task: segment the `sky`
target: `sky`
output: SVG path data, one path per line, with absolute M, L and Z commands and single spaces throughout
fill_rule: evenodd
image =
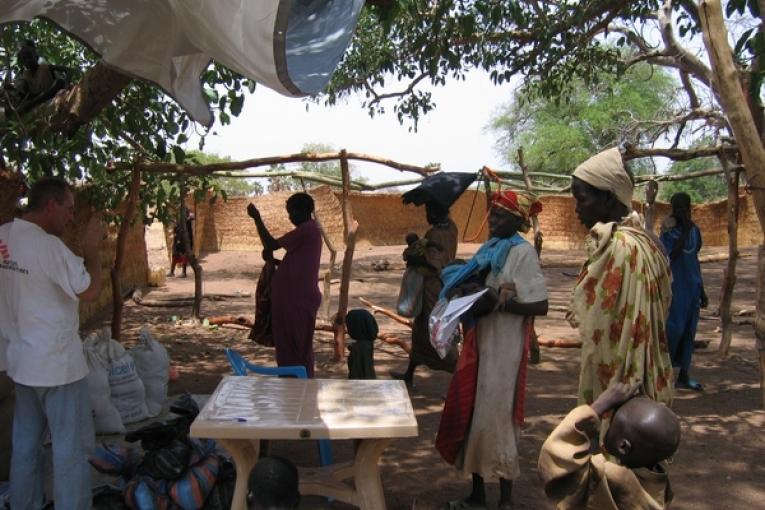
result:
M 282 96 L 260 85 L 253 95 L 247 98 L 242 113 L 227 126 L 216 125 L 206 139 L 205 152 L 228 156 L 235 160 L 298 153 L 308 143 L 328 144 L 336 148 L 391 159 L 398 162 L 424 166 L 438 161 L 443 171 L 476 171 L 485 165 L 495 169 L 507 169 L 494 148 L 496 135 L 485 129 L 492 115 L 501 105 L 510 101 L 512 90 L 509 85 L 494 86 L 485 72 L 471 71 L 465 81 L 448 81 L 447 85 L 432 90 L 437 107 L 420 121 L 417 132 L 410 132 L 407 124 L 401 125 L 393 112 L 393 101 L 386 105 L 386 114 L 371 119 L 358 98 L 352 98 L 345 104 L 328 107 Z M 416 178 L 415 174 L 403 173 L 378 164 L 351 161 L 352 166 L 371 183 Z

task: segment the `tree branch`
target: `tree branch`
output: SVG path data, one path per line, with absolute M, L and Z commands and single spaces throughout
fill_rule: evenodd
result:
M 171 163 L 141 163 L 139 167 L 141 171 L 157 173 L 171 173 L 191 175 L 211 175 L 217 172 L 239 170 L 282 163 L 307 162 L 315 162 L 337 160 L 341 159 L 341 153 L 299 153 L 280 156 L 273 156 L 236 162 L 222 162 L 203 165 L 191 165 Z M 440 165 L 433 165 L 424 167 L 401 163 L 388 159 L 360 153 L 354 153 L 348 152 L 347 159 L 366 161 L 383 165 L 401 171 L 413 172 L 423 176 L 436 172 L 440 169 Z M 109 169 L 123 171 L 133 169 L 132 165 L 117 163 Z M 276 172 L 269 175 L 276 176 Z
M 672 12 L 672 0 L 665 0 L 658 12 L 658 19 L 660 26 L 660 31 L 665 48 L 668 54 L 678 59 L 681 68 L 709 87 L 714 90 L 712 79 L 712 71 L 701 60 L 681 46 L 674 36 L 671 16 Z
M 627 145 L 622 154 L 624 160 L 652 157 L 664 157 L 676 161 L 685 161 L 697 158 L 704 157 L 717 156 L 720 149 L 715 146 L 708 146 L 689 149 L 657 148 L 639 148 L 633 145 Z
M 699 108 L 700 102 L 694 88 L 689 75 L 686 71 L 681 70 L 679 74 L 681 82 L 688 96 L 689 100 L 689 104 L 692 109 Z

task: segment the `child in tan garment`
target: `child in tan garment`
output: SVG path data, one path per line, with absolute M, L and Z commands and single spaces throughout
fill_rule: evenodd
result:
M 673 498 L 664 461 L 673 455 L 679 444 L 681 434 L 678 418 L 667 406 L 642 396 L 636 396 L 640 386 L 630 387 L 621 383 L 614 383 L 591 404 L 580 406 L 571 411 L 545 441 L 539 456 L 538 467 L 547 497 L 555 503 L 558 509 L 567 510 L 596 508 L 600 510 L 645 509 L 665 509 Z M 619 463 L 611 461 L 601 451 L 599 443 L 600 418 L 613 410 L 613 417 L 604 439 L 602 449 Z

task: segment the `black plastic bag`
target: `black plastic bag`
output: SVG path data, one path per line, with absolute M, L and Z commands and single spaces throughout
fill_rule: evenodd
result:
M 136 472 L 146 475 L 156 480 L 176 480 L 186 471 L 189 466 L 191 457 L 191 447 L 187 442 L 175 440 L 173 440 L 168 447 L 155 450 L 147 451 Z
M 230 509 L 233 496 L 236 479 L 236 472 L 235 467 L 232 462 L 220 456 L 221 462 L 220 469 L 216 483 L 212 491 L 206 500 L 203 510 L 226 510 Z
M 139 429 L 126 434 L 125 440 L 132 443 L 140 440 L 142 449 L 147 451 L 156 450 L 168 447 L 174 440 L 185 441 L 188 435 L 189 427 L 191 422 L 184 416 L 163 422 L 154 422 Z
M 111 486 L 104 486 L 96 487 L 93 491 L 92 510 L 129 510 L 129 507 L 125 504 L 123 492 Z
M 189 425 L 191 424 L 199 413 L 199 406 L 193 398 L 190 393 L 186 392 L 178 398 L 170 407 L 170 411 L 188 420 Z

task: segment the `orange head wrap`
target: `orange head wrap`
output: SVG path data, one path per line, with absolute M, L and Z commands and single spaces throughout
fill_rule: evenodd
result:
M 527 231 L 531 225 L 530 218 L 539 214 L 542 210 L 542 205 L 533 194 L 521 192 L 515 192 L 511 190 L 504 190 L 506 191 L 496 192 L 492 195 L 491 204 L 492 209 L 501 209 L 521 218 L 523 220 L 525 228 L 523 231 Z

